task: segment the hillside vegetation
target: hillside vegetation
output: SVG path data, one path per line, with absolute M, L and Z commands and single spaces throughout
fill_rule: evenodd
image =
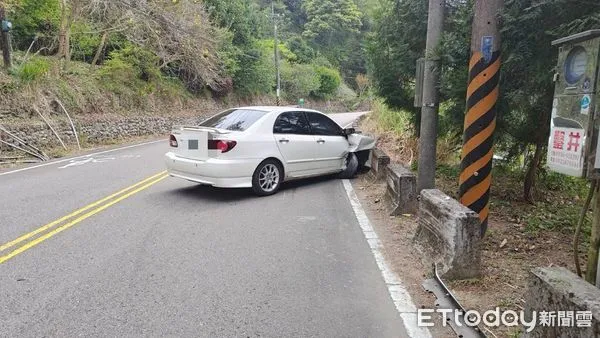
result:
M 301 97 L 307 101 L 328 100 L 344 101 L 350 108 L 361 101 L 355 93 L 366 84 L 357 85 L 356 78 L 366 79 L 366 65 L 361 42 L 367 28 L 364 4 L 350 0 L 289 0 L 277 1 L 253 0 L 184 0 L 162 1 L 113 0 L 12 0 L 7 3 L 7 19 L 13 22 L 11 36 L 13 52 L 11 68 L 0 75 L 0 116 L 24 116 L 31 113 L 32 105 L 44 105 L 44 96 L 57 97 L 74 113 L 116 113 L 163 112 L 167 107 L 171 111 L 208 100 L 224 103 L 251 102 L 257 101 L 275 103 L 276 73 L 275 46 L 280 57 L 281 95 L 285 103 L 296 103 Z

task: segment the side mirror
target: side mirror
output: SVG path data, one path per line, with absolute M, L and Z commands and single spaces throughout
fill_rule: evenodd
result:
M 356 132 L 355 128 L 347 128 L 343 130 L 343 134 L 346 136 L 348 136 L 352 134 L 356 133 Z

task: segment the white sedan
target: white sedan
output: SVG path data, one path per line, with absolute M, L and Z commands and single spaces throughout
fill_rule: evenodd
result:
M 227 110 L 216 115 L 195 126 L 175 126 L 169 139 L 171 150 L 165 156 L 166 166 L 171 176 L 206 185 L 227 188 L 252 188 L 257 195 L 264 196 L 276 193 L 284 181 L 321 175 L 336 174 L 343 178 L 350 178 L 355 175 L 359 166 L 365 164 L 375 143 L 374 139 L 355 133 L 354 129 L 344 129 L 326 115 L 314 110 L 285 107 L 245 107 Z

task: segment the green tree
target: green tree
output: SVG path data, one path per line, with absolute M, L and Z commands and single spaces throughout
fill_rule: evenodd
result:
M 13 23 L 14 28 L 13 33 L 14 48 L 23 50 L 28 48 L 35 38 L 37 40 L 37 49 L 44 47 L 50 47 L 56 36 L 56 32 L 58 27 L 60 12 L 59 4 L 57 0 L 22 0 L 10 6 L 9 18 Z
M 358 33 L 362 24 L 361 20 L 362 14 L 353 0 L 305 0 L 303 6 L 307 19 L 304 29 L 304 36 L 320 42 L 329 44 L 333 43 L 335 38 L 348 33 Z
M 303 36 L 314 45 L 317 50 L 324 55 L 337 67 L 342 67 L 344 74 L 346 69 L 349 73 L 348 77 L 354 77 L 357 72 L 364 71 L 364 69 L 352 70 L 355 63 L 361 63 L 356 59 L 361 57 L 360 52 L 362 49 L 360 43 L 363 14 L 353 0 L 305 0 L 302 7 L 306 15 L 306 22 L 304 26 Z
M 244 53 L 240 55 L 240 66 L 234 74 L 234 87 L 238 95 L 243 96 L 253 96 L 265 94 L 271 92 L 275 84 L 276 75 L 275 64 L 273 60 L 273 50 L 258 42 L 254 42 L 252 49 L 247 49 Z
M 374 24 L 372 31 L 367 38 L 366 45 L 369 71 L 373 79 L 373 85 L 379 95 L 384 99 L 385 103 L 394 108 L 413 111 L 413 123 L 418 122 L 418 111 L 413 108 L 415 66 L 418 58 L 422 57 L 425 49 L 425 41 L 427 26 L 427 1 L 399 0 L 382 0 L 380 8 L 374 10 L 373 17 Z
M 530 0 L 507 0 L 505 10 L 503 14 L 504 26 L 502 33 L 504 41 L 503 45 L 504 57 L 501 88 L 504 95 L 500 128 L 500 135 L 504 136 L 505 142 L 512 154 L 521 153 L 532 144 L 536 149 L 528 160 L 528 168 L 524 184 L 524 199 L 533 201 L 532 193 L 536 177 L 543 160 L 548 137 L 554 89 L 552 78 L 557 62 L 557 49 L 550 44 L 552 40 L 600 26 L 600 3 L 560 0 L 553 0 L 542 2 Z

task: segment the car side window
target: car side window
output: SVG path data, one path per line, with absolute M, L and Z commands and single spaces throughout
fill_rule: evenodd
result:
M 279 115 L 274 124 L 273 131 L 274 134 L 299 134 L 310 135 L 310 128 L 307 120 L 303 112 L 286 112 Z
M 311 129 L 314 135 L 331 136 L 342 136 L 343 132 L 342 128 L 335 122 L 326 116 L 322 114 L 314 113 L 305 113 L 307 114 Z

